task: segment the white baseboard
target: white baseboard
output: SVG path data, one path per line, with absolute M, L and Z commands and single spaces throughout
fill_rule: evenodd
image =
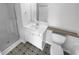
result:
M 28 41 L 22 39 L 21 38 L 21 42 L 23 42 L 24 44 Z
M 6 49 L 0 53 L 1 55 L 5 55 L 9 52 L 19 44 L 22 42 L 22 39 L 20 39 L 18 40 Z
M 47 44 L 52 45 L 52 43 L 48 41 L 46 41 Z

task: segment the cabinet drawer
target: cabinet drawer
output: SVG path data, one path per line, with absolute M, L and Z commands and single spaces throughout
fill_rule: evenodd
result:
M 25 31 L 25 39 L 28 41 L 30 41 L 33 42 L 31 41 L 38 42 L 43 40 L 42 36 L 39 36 L 32 33 L 28 31 Z
M 42 38 L 42 35 L 38 35 L 34 33 L 30 32 L 32 31 L 26 30 L 24 31 L 26 40 L 29 39 L 30 40 L 35 39 L 42 40 L 43 36 Z

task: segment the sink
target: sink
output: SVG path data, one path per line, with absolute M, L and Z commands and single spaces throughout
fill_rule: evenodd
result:
M 36 30 L 39 29 L 40 24 L 39 23 L 35 23 L 35 24 L 30 25 L 31 28 Z
M 29 29 L 33 31 L 41 33 L 44 32 L 47 27 L 48 27 L 46 23 L 42 22 L 33 22 L 24 27 L 25 28 Z

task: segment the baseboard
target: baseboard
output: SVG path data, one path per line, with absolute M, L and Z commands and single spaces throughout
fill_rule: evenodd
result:
M 19 44 L 22 42 L 22 39 L 20 39 L 18 40 L 6 49 L 0 53 L 2 54 L 0 55 L 5 55 L 9 52 Z
M 25 44 L 27 41 L 23 39 L 21 39 L 21 43 L 22 42 Z
M 63 48 L 63 50 L 70 54 L 71 55 L 72 55 L 70 51 L 66 49 Z
M 50 45 L 51 45 L 51 43 L 47 41 L 45 42 Z
M 52 45 L 52 42 L 46 40 L 46 43 L 50 45 Z

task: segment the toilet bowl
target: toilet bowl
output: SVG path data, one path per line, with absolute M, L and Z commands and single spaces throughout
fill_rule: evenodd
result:
M 64 55 L 63 50 L 61 46 L 53 42 L 50 48 L 50 55 Z
M 50 48 L 50 55 L 63 55 L 63 53 L 64 55 L 63 50 L 61 45 L 65 42 L 66 38 L 65 36 L 55 33 L 51 33 L 53 32 L 49 30 L 47 32 L 47 39 L 45 39 L 49 42 L 50 42 L 51 47 Z

